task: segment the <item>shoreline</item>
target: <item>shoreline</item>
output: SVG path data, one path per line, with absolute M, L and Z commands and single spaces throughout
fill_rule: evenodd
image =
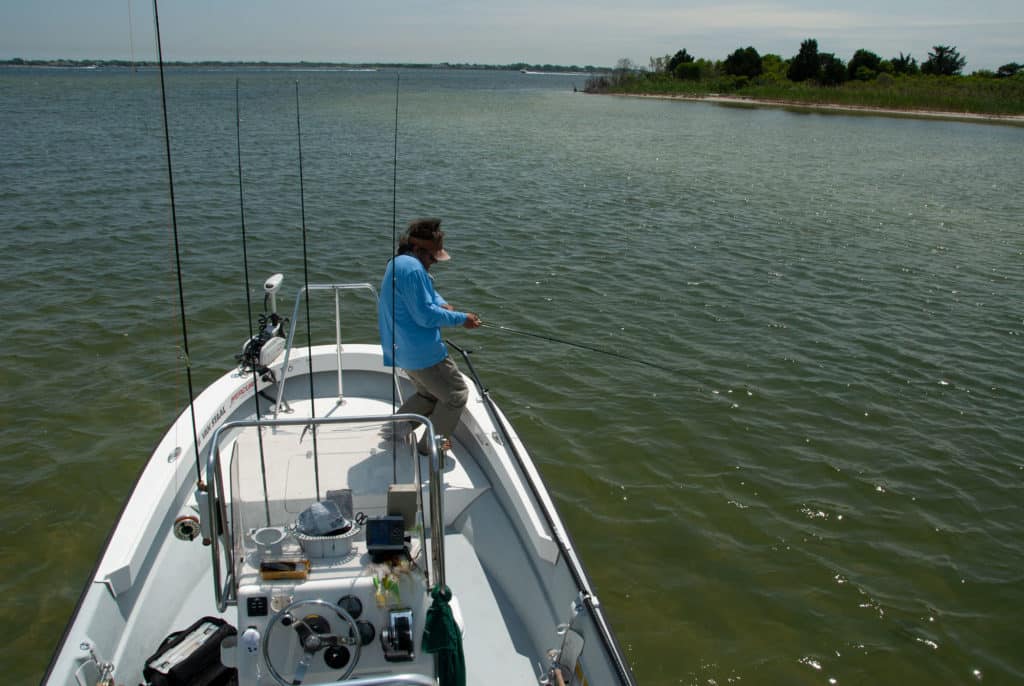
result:
M 936 111 L 932 110 L 888 108 L 864 105 L 837 104 L 765 99 L 742 96 L 716 95 L 656 94 L 634 93 L 611 93 L 615 96 L 703 102 L 726 106 L 734 106 L 754 108 L 769 107 L 812 112 L 846 114 L 861 114 L 875 116 L 883 116 L 1003 124 L 1017 126 L 1024 126 L 1024 115 L 1013 115 Z

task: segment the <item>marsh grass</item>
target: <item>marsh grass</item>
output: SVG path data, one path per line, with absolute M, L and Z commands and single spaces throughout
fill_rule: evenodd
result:
M 810 82 L 797 83 L 786 80 L 761 79 L 750 81 L 743 77 L 723 77 L 686 81 L 659 75 L 635 75 L 608 80 L 604 89 L 598 88 L 594 92 L 633 94 L 706 96 L 711 95 L 729 95 L 799 104 L 829 104 L 907 110 L 927 110 L 958 113 L 1017 115 L 1024 114 L 1024 77 L 998 78 L 979 76 L 958 77 L 940 76 L 892 76 L 885 74 L 872 81 L 851 81 L 835 87 L 819 86 Z

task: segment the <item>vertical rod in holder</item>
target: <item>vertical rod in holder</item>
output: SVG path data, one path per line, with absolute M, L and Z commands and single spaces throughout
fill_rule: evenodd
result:
M 334 288 L 335 304 L 336 342 L 337 365 L 338 387 L 338 405 L 344 402 L 342 370 L 342 346 L 340 320 L 340 290 L 336 287 Z

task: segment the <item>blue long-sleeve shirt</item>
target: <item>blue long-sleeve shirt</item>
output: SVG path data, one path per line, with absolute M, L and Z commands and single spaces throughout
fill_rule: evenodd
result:
M 412 370 L 421 369 L 435 365 L 449 355 L 441 336 L 440 326 L 460 326 L 467 320 L 467 314 L 444 309 L 446 302 L 435 290 L 430 276 L 420 261 L 411 255 L 399 255 L 388 264 L 379 292 L 378 309 L 378 325 L 385 364 Z M 396 330 L 394 356 L 392 356 L 393 325 Z M 392 270 L 395 269 L 394 286 L 394 298 L 392 288 Z M 396 307 L 392 314 L 392 302 Z

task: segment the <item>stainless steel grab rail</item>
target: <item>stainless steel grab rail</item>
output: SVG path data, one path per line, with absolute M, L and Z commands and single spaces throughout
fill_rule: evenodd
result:
M 335 321 L 339 400 L 342 395 L 342 364 L 341 353 L 342 347 L 340 321 L 340 311 L 339 296 L 341 291 L 350 290 L 368 290 L 373 294 L 375 302 L 379 298 L 376 288 L 369 283 L 333 283 L 331 284 L 308 284 L 308 291 L 314 291 L 329 290 L 335 293 Z M 274 412 L 275 420 L 284 397 L 285 385 L 288 376 L 289 364 L 298 318 L 300 305 L 307 290 L 305 286 L 298 291 L 290 323 L 289 333 L 286 342 L 285 353 Z M 312 373 L 312 360 L 310 360 L 310 373 Z
M 228 560 L 232 558 L 235 545 L 233 526 L 228 526 L 224 485 L 221 468 L 220 436 L 225 431 L 237 428 L 297 426 L 405 421 L 415 422 L 425 425 L 430 439 L 430 491 L 431 563 L 430 570 L 434 585 L 445 586 L 443 487 L 443 470 L 433 425 L 425 416 L 407 413 L 403 414 L 369 415 L 348 417 L 298 418 L 259 420 L 241 420 L 224 423 L 216 429 L 211 440 L 211 453 L 207 463 L 206 485 L 210 491 L 206 500 L 208 520 L 211 524 L 211 553 L 213 564 L 215 599 L 219 612 L 224 612 L 228 604 L 233 573 L 229 574 L 222 579 L 219 540 L 222 535 L 226 537 L 225 548 L 228 552 Z M 426 533 L 420 528 L 421 550 L 426 551 Z M 218 521 L 223 530 L 218 532 Z M 418 482 L 418 488 L 422 490 L 422 484 Z

